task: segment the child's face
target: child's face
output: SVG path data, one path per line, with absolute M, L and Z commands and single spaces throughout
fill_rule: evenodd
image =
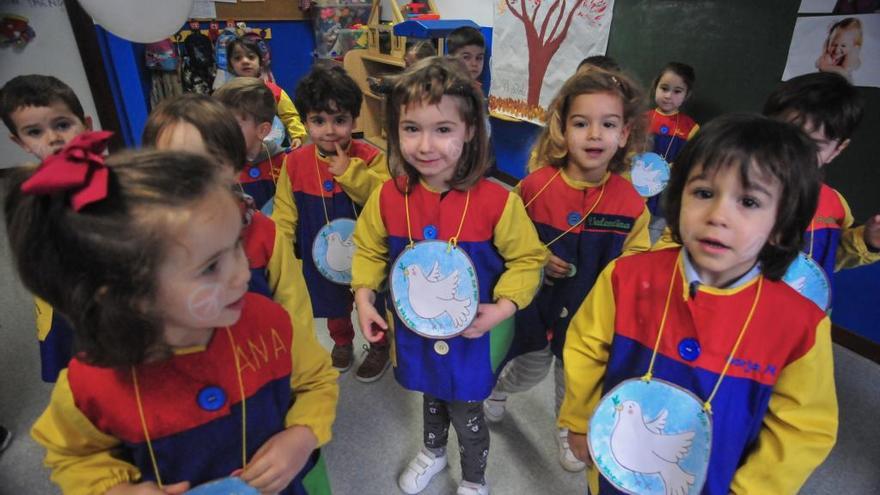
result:
M 564 134 L 568 151 L 568 156 L 565 170 L 572 178 L 594 182 L 601 180 L 608 168 L 609 163 L 619 149 L 626 145 L 629 133 L 629 127 L 625 125 L 623 103 L 619 96 L 608 93 L 579 94 L 571 103 L 566 121 Z
M 405 160 L 417 170 L 425 182 L 434 190 L 444 191 L 449 189 L 448 182 L 452 177 L 459 163 L 464 147 L 473 137 L 473 128 L 467 125 L 462 118 L 456 97 L 444 95 L 437 105 L 417 104 L 402 107 L 398 129 L 401 152 Z
M 323 112 L 309 112 L 306 117 L 305 126 L 310 138 L 316 145 L 323 154 L 336 154 L 336 144 L 343 150 L 347 149 L 351 140 L 351 135 L 354 125 L 354 120 L 351 114 L 347 111 L 341 112 L 329 113 Z
M 241 241 L 242 222 L 240 209 L 228 191 L 215 189 L 184 213 L 186 220 L 176 230 L 173 241 L 169 242 L 168 253 L 159 267 L 156 307 L 160 310 L 163 321 L 165 342 L 174 347 L 183 347 L 207 344 L 214 328 L 232 325 L 238 321 L 243 305 L 243 297 L 248 288 L 250 273 Z
M 475 45 L 466 45 L 458 50 L 454 55 L 463 62 L 472 79 L 478 80 L 483 70 L 485 48 Z
M 258 123 L 254 117 L 250 115 L 236 113 L 236 119 L 244 137 L 248 159 L 255 159 L 259 153 L 263 146 L 262 142 L 271 129 L 271 123 L 268 122 Z
M 845 58 L 856 45 L 858 34 L 856 29 L 836 29 L 834 33 L 829 40 L 827 51 L 833 62 L 837 64 L 841 64 Z
M 165 128 L 160 132 L 155 145 L 156 149 L 161 150 L 175 150 L 206 154 L 206 155 L 214 157 L 208 149 L 200 131 L 190 122 L 180 121 Z M 223 178 L 230 186 L 234 184 L 236 179 L 235 169 L 227 159 L 220 159 L 223 169 Z
M 260 60 L 259 55 L 246 49 L 238 44 L 234 49 L 231 55 L 231 64 L 235 75 L 245 77 L 260 77 Z
M 703 283 L 716 287 L 723 287 L 742 275 L 754 266 L 763 247 L 769 242 L 774 228 L 782 189 L 781 183 L 774 177 L 763 173 L 753 164 L 749 170 L 750 186 L 746 187 L 741 181 L 739 167 L 735 165 L 719 166 L 709 175 L 703 174 L 703 167 L 699 165 L 693 168 L 688 176 L 682 195 L 679 230 L 683 242 Z
M 26 151 L 34 155 L 41 160 L 59 151 L 76 136 L 92 128 L 91 118 L 86 117 L 85 122 L 81 121 L 69 108 L 64 102 L 56 101 L 47 106 L 32 106 L 20 107 L 11 113 L 10 117 L 17 131 L 17 135 L 10 135 L 10 139 Z
M 658 81 L 655 92 L 655 102 L 660 110 L 665 113 L 673 113 L 679 109 L 688 95 L 689 90 L 683 79 L 678 75 L 671 71 L 665 71 Z
M 811 120 L 806 120 L 801 122 L 796 113 L 792 113 L 786 116 L 785 120 L 797 124 L 801 124 L 802 129 L 813 141 L 817 148 L 817 160 L 820 168 L 826 165 L 835 159 L 849 144 L 851 140 L 830 139 L 825 132 L 824 125 L 820 124 L 817 128 Z

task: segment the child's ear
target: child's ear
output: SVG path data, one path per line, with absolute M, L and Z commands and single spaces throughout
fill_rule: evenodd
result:
M 470 142 L 474 136 L 475 132 L 475 126 L 471 125 L 472 126 L 468 126 L 467 134 L 466 135 L 465 142 Z
M 87 131 L 92 131 L 93 129 L 93 121 L 91 116 L 86 116 L 83 123 Z
M 260 140 L 264 139 L 271 132 L 272 128 L 272 122 L 262 122 L 257 125 L 256 129 Z
M 618 144 L 619 148 L 623 148 L 626 146 L 632 127 L 631 123 L 624 126 L 621 132 L 621 136 Z

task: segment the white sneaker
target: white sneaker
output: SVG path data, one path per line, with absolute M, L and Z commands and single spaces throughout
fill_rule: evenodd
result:
M 579 472 L 585 470 L 586 464 L 575 457 L 569 446 L 567 429 L 559 429 L 558 432 L 557 441 L 559 453 L 559 460 L 561 465 L 566 471 L 573 472 Z
M 398 479 L 398 484 L 402 491 L 408 494 L 416 494 L 422 491 L 429 483 L 434 476 L 445 468 L 447 464 L 447 457 L 445 454 L 441 456 L 434 456 L 422 449 L 418 453 L 410 462 Z
M 506 407 L 507 393 L 494 392 L 484 401 L 483 406 L 484 416 L 489 422 L 496 423 L 502 421 L 506 411 Z
M 487 483 L 479 484 L 463 480 L 459 485 L 457 490 L 456 495 L 489 495 L 489 488 Z

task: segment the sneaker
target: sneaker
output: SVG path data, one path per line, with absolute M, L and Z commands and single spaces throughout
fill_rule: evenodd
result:
M 487 495 L 490 493 L 487 483 L 480 484 L 462 480 L 457 490 L 456 495 Z
M 366 352 L 366 356 L 356 372 L 355 378 L 360 381 L 366 383 L 373 382 L 380 379 L 389 366 L 390 362 L 389 357 L 390 345 L 381 345 L 371 344 L 370 346 L 364 345 L 364 349 Z
M 422 449 L 418 453 L 408 465 L 397 481 L 402 491 L 408 494 L 415 494 L 421 492 L 429 483 L 434 476 L 445 468 L 447 464 L 447 457 L 445 454 L 441 456 L 435 456 Z
M 13 437 L 13 433 L 9 430 L 4 427 L 0 426 L 0 452 L 3 452 L 9 445 Z
M 586 464 L 575 457 L 569 446 L 567 429 L 559 429 L 558 432 L 557 440 L 559 452 L 559 460 L 561 465 L 566 471 L 573 472 L 579 472 L 585 470 Z
M 491 395 L 484 401 L 483 406 L 484 415 L 487 421 L 494 423 L 500 422 L 504 417 L 506 410 L 506 406 L 507 394 L 493 391 Z
M 331 354 L 332 366 L 341 372 L 345 372 L 352 366 L 353 360 L 353 344 L 345 345 L 338 345 L 334 344 Z

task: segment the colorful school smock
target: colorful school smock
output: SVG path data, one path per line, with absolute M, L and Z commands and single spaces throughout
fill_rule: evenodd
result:
M 247 224 L 242 233 L 243 247 L 248 260 L 251 273 L 249 284 L 249 291 L 271 298 L 282 306 L 290 314 L 295 328 L 314 332 L 315 328 L 311 305 L 303 275 L 302 262 L 293 256 L 293 246 L 288 238 L 277 233 L 275 223 L 259 211 L 249 210 L 246 218 Z
M 540 282 L 540 274 L 547 255 L 519 197 L 495 183 L 482 179 L 467 191 L 451 190 L 441 193 L 432 190 L 423 182 L 414 185 L 408 199 L 412 237 L 415 242 L 428 239 L 447 240 L 461 230 L 457 244 L 472 260 L 477 273 L 480 303 L 490 303 L 505 297 L 521 308 L 530 304 Z M 395 377 L 404 388 L 425 393 L 445 401 L 478 401 L 488 397 L 495 383 L 499 366 L 509 350 L 512 332 L 495 329 L 474 340 L 460 336 L 444 340 L 427 339 L 408 329 L 394 313 L 392 360 Z M 354 236 L 356 249 L 353 260 L 352 289 L 365 287 L 377 291 L 385 284 L 390 265 L 409 244 L 405 198 L 406 178 L 402 177 L 386 183 L 371 196 L 358 220 Z M 463 223 L 461 218 L 468 200 L 468 207 Z
M 290 152 L 285 168 L 281 170 L 272 218 L 283 234 L 294 237 L 297 257 L 303 261 L 303 271 L 315 317 L 332 318 L 350 316 L 352 296 L 349 287 L 331 282 L 322 276 L 315 265 L 312 256 L 312 247 L 319 230 L 330 221 L 339 218 L 357 219 L 355 204 L 363 206 L 372 191 L 390 177 L 384 153 L 371 145 L 360 141 L 352 141 L 347 152 L 350 158 L 349 166 L 342 175 L 334 176 L 328 171 L 328 158 L 322 157 L 314 143 Z
M 516 314 L 516 338 L 511 350 L 511 358 L 523 353 L 544 349 L 547 345 L 548 331 L 551 336 L 551 350 L 560 359 L 569 321 L 592 287 L 599 274 L 609 262 L 622 254 L 646 251 L 651 247 L 648 226 L 650 218 L 644 200 L 635 190 L 630 182 L 616 174 L 608 173 L 597 183 L 578 181 L 567 176 L 563 170 L 545 166 L 528 175 L 517 188 L 541 241 L 546 245 L 576 225 L 576 227 L 548 246 L 554 255 L 576 266 L 574 276 L 551 280 L 553 285 L 543 285 L 531 304 Z M 577 225 L 588 211 L 588 219 Z
M 279 86 L 272 82 L 263 80 L 264 82 L 273 95 L 276 105 L 276 113 L 284 125 L 290 140 L 296 139 L 305 140 L 307 133 L 295 106 L 287 93 Z
M 193 486 L 227 476 L 242 466 L 242 422 L 239 378 L 226 329 L 217 329 L 207 346 L 176 351 L 169 360 L 136 366 L 138 385 L 145 420 L 163 484 L 190 481 Z M 51 479 L 67 494 L 102 493 L 119 483 L 156 480 L 133 387 L 132 373 L 127 369 L 97 368 L 75 359 L 59 377 L 49 405 L 32 428 L 32 437 L 48 450 L 45 463 L 52 470 Z M 289 316 L 279 305 L 259 295 L 247 293 L 241 319 L 231 328 L 245 392 L 247 424 L 246 433 L 248 459 L 273 435 L 292 425 L 308 426 L 323 446 L 329 441 L 338 398 L 337 372 L 332 368 L 329 355 L 316 340 L 313 332 L 293 330 Z M 315 454 L 283 494 L 328 493 L 329 488 L 310 491 L 309 487 L 327 485 L 322 463 Z
M 262 210 L 266 203 L 276 195 L 276 185 L 281 171 L 288 158 L 289 153 L 279 149 L 275 143 L 266 142 L 263 150 L 259 154 L 255 161 L 247 163 L 239 174 L 238 179 L 242 191 L 253 198 L 256 208 Z
M 825 458 L 836 441 L 838 414 L 833 371 L 829 319 L 822 310 L 784 283 L 764 279 L 755 311 L 730 366 L 712 402 L 712 449 L 703 494 L 796 493 L 811 473 Z M 759 277 L 744 278 L 736 288 L 720 289 L 689 282 L 682 248 L 673 248 L 619 258 L 609 264 L 572 320 L 565 345 L 566 396 L 560 412 L 559 426 L 581 433 L 586 432 L 589 419 L 600 397 L 624 380 L 641 377 L 648 370 L 670 284 L 673 279 L 669 309 L 653 372 L 653 378 L 669 381 L 695 393 L 702 402 L 708 398 L 719 377 L 755 299 Z M 591 493 L 604 495 L 618 493 L 592 469 L 589 475 Z M 673 280 L 674 265 L 679 265 Z
M 653 139 L 653 151 L 665 159 L 669 164 L 673 163 L 683 147 L 699 130 L 699 125 L 690 117 L 678 111 L 667 114 L 658 109 L 648 110 L 645 115 L 649 123 L 649 133 Z M 661 193 L 647 199 L 648 208 L 652 215 L 660 215 L 660 201 Z
M 847 202 L 839 192 L 826 184 L 822 184 L 816 212 L 806 233 L 803 250 L 822 266 L 831 281 L 833 281 L 833 273 L 837 270 L 854 267 L 880 261 L 880 252 L 872 252 L 864 241 L 864 226 L 852 227 L 854 221 Z
M 65 369 L 73 354 L 74 330 L 66 318 L 59 314 L 45 301 L 38 297 L 34 297 L 35 318 L 41 363 L 41 377 L 44 382 L 51 383 L 56 381 L 61 370 Z

